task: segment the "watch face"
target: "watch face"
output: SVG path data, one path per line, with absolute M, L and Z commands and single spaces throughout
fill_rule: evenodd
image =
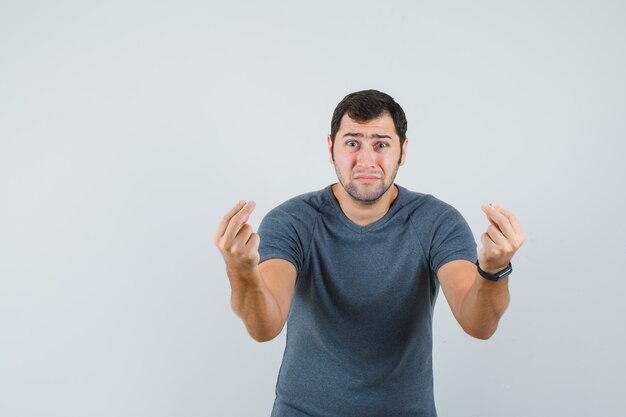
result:
M 498 281 L 512 273 L 512 267 L 511 263 L 504 269 L 500 271 L 493 275 L 486 272 L 481 269 L 477 259 L 476 263 L 479 274 L 484 278 L 488 280 L 494 281 Z
M 500 279 L 504 277 L 509 275 L 512 271 L 512 268 L 509 266 L 504 270 L 495 275 L 498 278 L 496 279 Z

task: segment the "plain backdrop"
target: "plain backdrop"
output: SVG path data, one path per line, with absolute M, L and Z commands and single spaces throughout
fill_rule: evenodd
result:
M 69 416 L 157 417 L 162 416 L 269 416 L 284 345 L 284 332 L 270 343 L 254 343 L 229 307 L 230 290 L 221 256 L 211 240 L 220 218 L 238 199 L 255 200 L 258 206 L 250 222 L 256 227 L 267 211 L 292 196 L 322 188 L 337 179 L 325 149 L 333 108 L 348 92 L 373 88 L 389 93 L 403 106 L 408 118 L 409 156 L 396 181 L 409 189 L 434 195 L 460 209 L 478 238 L 488 225 L 479 205 L 497 201 L 518 215 L 528 239 L 513 261 L 512 302 L 494 338 L 484 342 L 463 334 L 441 293 L 434 318 L 435 396 L 440 416 L 626 416 L 626 336 L 624 296 L 626 137 L 626 2 L 618 1 L 313 1 L 0 1 L 0 415 L 4 417 Z

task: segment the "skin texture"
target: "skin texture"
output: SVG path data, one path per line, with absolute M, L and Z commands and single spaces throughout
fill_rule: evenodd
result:
M 231 306 L 244 323 L 251 337 L 260 342 L 271 340 L 281 332 L 287 318 L 293 296 L 296 278 L 296 269 L 290 262 L 279 259 L 268 260 L 259 265 L 259 238 L 247 221 L 255 206 L 253 201 L 239 201 L 222 219 L 214 236 L 214 242 L 224 258 L 231 287 Z M 397 196 L 398 190 L 393 184 L 399 167 L 405 163 L 408 138 L 401 147 L 392 118 L 387 114 L 366 122 L 357 121 L 344 114 L 333 145 L 329 134 L 328 139 L 329 160 L 334 166 L 339 182 L 332 187 L 333 193 L 347 217 L 357 225 L 364 226 L 383 217 Z M 478 339 L 488 339 L 495 333 L 500 318 L 509 304 L 508 277 L 496 282 L 489 281 L 479 275 L 475 264 L 464 260 L 455 260 L 447 263 L 439 268 L 437 275 L 446 298 L 455 317 L 465 332 Z M 481 239 L 482 246 L 478 254 L 479 263 L 484 271 L 494 273 L 505 268 L 524 241 L 524 233 L 515 215 L 497 204 L 486 204 L 481 207 L 489 224 Z
M 260 265 L 258 247 L 260 240 L 250 225 L 246 223 L 255 207 L 254 201 L 239 201 L 222 219 L 214 237 L 214 242 L 224 258 L 231 287 L 231 305 L 234 311 L 242 320 L 252 338 L 260 342 L 271 340 L 279 334 L 286 321 L 295 285 L 296 269 L 292 264 L 284 260 L 274 259 L 267 261 Z
M 335 146 L 333 146 L 331 138 L 328 138 L 331 161 L 334 165 L 339 182 L 349 196 L 356 202 L 366 205 L 374 204 L 392 186 L 402 160 L 398 160 L 399 147 L 393 146 L 400 143 L 393 140 L 396 136 L 393 121 L 390 116 L 378 118 L 364 123 L 359 123 L 345 114 L 341 121 Z M 396 160 L 390 159 L 396 155 Z
M 455 317 L 465 332 L 479 339 L 488 339 L 495 333 L 500 319 L 511 301 L 508 287 L 509 277 L 494 282 L 484 279 L 479 275 L 474 264 L 465 260 L 457 260 L 444 264 L 437 273 L 442 289 Z M 483 270 L 493 274 L 505 268 L 524 241 L 524 234 L 515 215 L 497 204 L 486 204 L 481 207 L 490 223 L 486 232 L 481 235 L 482 248 L 478 252 L 478 260 Z
M 327 138 L 329 159 L 334 166 L 339 182 L 333 186 L 333 192 L 346 216 L 358 225 L 365 226 L 383 217 L 397 196 L 398 190 L 393 184 L 399 167 L 405 163 L 408 139 L 406 139 L 402 147 L 392 119 L 387 113 L 380 117 L 366 122 L 357 122 L 347 115 L 343 116 L 333 145 L 329 134 Z

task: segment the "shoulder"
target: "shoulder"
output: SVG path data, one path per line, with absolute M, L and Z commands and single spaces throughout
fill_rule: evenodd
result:
M 410 191 L 406 189 L 399 189 L 405 195 L 402 200 L 403 208 L 401 209 L 421 240 L 428 241 L 432 240 L 434 236 L 444 233 L 445 234 L 449 233 L 454 230 L 462 230 L 467 231 L 469 226 L 460 212 L 450 204 L 432 195 Z
M 321 212 L 328 201 L 326 190 L 326 188 L 320 190 L 306 193 L 296 196 L 280 204 L 269 212 L 272 213 L 281 213 L 286 214 L 300 218 L 308 218 L 317 216 Z
M 258 233 L 261 238 L 259 249 L 262 261 L 273 257 L 289 260 L 296 266 L 297 271 L 301 270 L 305 257 L 309 250 L 311 241 L 314 235 L 321 212 L 326 205 L 325 189 L 317 191 L 299 195 L 284 202 L 268 212 L 264 217 L 258 229 Z
M 306 193 L 293 197 L 275 207 L 267 213 L 263 220 L 265 222 L 271 220 L 289 224 L 308 227 L 312 227 L 315 223 L 320 214 L 327 206 L 329 202 L 328 198 L 327 187 L 320 190 Z
M 400 203 L 409 214 L 411 218 L 420 218 L 422 221 L 427 220 L 433 220 L 446 215 L 453 214 L 458 214 L 458 210 L 448 203 L 430 194 L 423 193 L 412 191 L 398 185 L 400 192 Z
M 290 213 L 313 212 L 319 212 L 327 202 L 326 188 L 320 190 L 306 193 L 293 197 L 277 206 L 274 210 L 279 210 Z

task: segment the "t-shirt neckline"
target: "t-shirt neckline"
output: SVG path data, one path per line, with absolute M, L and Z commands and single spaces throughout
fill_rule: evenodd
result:
M 350 229 L 358 233 L 365 233 L 375 229 L 383 225 L 404 205 L 403 202 L 407 194 L 406 190 L 402 187 L 394 183 L 398 190 L 398 194 L 386 213 L 378 220 L 365 226 L 359 226 L 350 219 L 346 215 L 341 208 L 338 201 L 333 193 L 332 188 L 336 183 L 334 183 L 327 186 L 325 191 L 326 191 L 327 196 L 338 215 L 339 219 Z

